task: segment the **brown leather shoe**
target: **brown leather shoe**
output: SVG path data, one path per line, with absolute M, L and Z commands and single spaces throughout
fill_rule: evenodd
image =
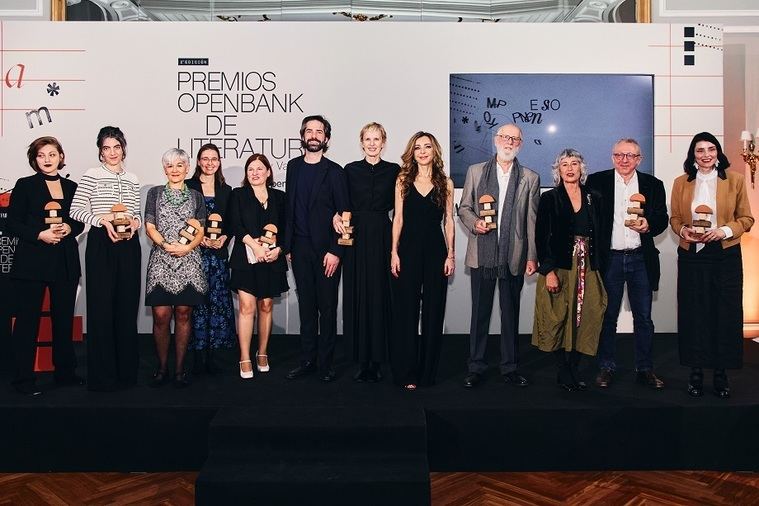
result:
M 638 371 L 636 374 L 636 383 L 647 386 L 655 390 L 659 390 L 664 388 L 664 382 L 657 377 L 651 369 L 646 371 Z
M 596 378 L 596 385 L 601 388 L 608 388 L 612 382 L 613 373 L 610 369 L 602 368 L 599 372 Z

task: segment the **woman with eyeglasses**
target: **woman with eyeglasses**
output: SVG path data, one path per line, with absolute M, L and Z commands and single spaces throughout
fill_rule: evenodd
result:
M 138 345 L 137 322 L 141 283 L 141 257 L 139 237 L 136 232 L 142 225 L 140 214 L 140 184 L 136 174 L 127 171 L 124 162 L 127 152 L 127 143 L 123 132 L 118 127 L 106 126 L 99 131 L 96 142 L 101 165 L 86 171 L 82 177 L 71 204 L 71 218 L 91 226 L 87 236 L 85 259 L 87 314 L 87 388 L 94 391 L 110 391 L 136 385 L 138 370 Z M 128 225 L 113 226 L 116 214 L 122 215 Z
M 541 195 L 536 222 L 536 245 L 539 264 L 532 343 L 542 351 L 553 353 L 558 364 L 557 384 L 566 391 L 585 390 L 588 386 L 578 373 L 581 355 L 595 356 L 597 350 L 603 317 L 607 302 L 607 297 L 601 279 L 597 240 L 601 222 L 601 198 L 599 193 L 584 186 L 587 170 L 582 154 L 573 149 L 564 149 L 557 157 L 552 167 L 555 187 Z
M 681 364 L 691 369 L 687 391 L 691 397 L 703 396 L 703 368 L 713 369 L 713 389 L 716 397 L 730 398 L 730 387 L 726 370 L 742 368 L 743 349 L 743 280 L 741 236 L 750 230 L 754 222 L 751 212 L 744 176 L 739 172 L 725 170 L 731 165 L 715 136 L 708 132 L 701 132 L 693 137 L 683 164 L 684 174 L 675 179 L 671 194 L 671 228 L 679 236 L 677 292 L 678 300 L 678 338 Z
M 226 183 L 222 171 L 222 166 L 219 148 L 214 144 L 210 143 L 201 146 L 197 153 L 196 165 L 193 177 L 187 181 L 187 187 L 203 194 L 207 215 L 218 214 L 222 219 L 222 233 L 215 239 L 211 239 L 207 233 L 201 243 L 200 252 L 209 287 L 206 303 L 195 306 L 192 313 L 193 336 L 189 346 L 194 352 L 193 374 L 205 372 L 212 374 L 219 372 L 219 367 L 213 363 L 213 351 L 223 348 L 231 348 L 235 342 L 235 326 L 232 300 L 229 284 L 227 202 L 232 191 L 231 186 Z

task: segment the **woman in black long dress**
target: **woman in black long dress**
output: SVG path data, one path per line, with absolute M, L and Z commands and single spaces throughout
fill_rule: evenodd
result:
M 215 144 L 210 143 L 201 146 L 197 153 L 195 173 L 187 182 L 188 187 L 202 193 L 208 215 L 217 214 L 222 217 L 222 235 L 213 241 L 207 234 L 203 239 L 200 250 L 204 269 L 209 285 L 207 301 L 195 307 L 192 313 L 193 335 L 189 346 L 194 352 L 194 360 L 193 373 L 207 372 L 213 374 L 220 371 L 213 361 L 213 350 L 232 347 L 235 340 L 234 312 L 231 295 L 229 288 L 228 239 L 226 216 L 227 205 L 232 189 L 224 180 L 219 149 Z
M 72 340 L 72 327 L 76 293 L 81 272 L 76 236 L 83 231 L 83 224 L 70 218 L 69 210 L 77 184 L 60 176 L 59 171 L 64 165 L 64 152 L 58 140 L 53 137 L 41 137 L 31 143 L 27 152 L 29 164 L 37 174 L 18 180 L 12 193 L 7 218 L 8 232 L 19 238 L 14 262 L 10 273 L 11 285 L 16 303 L 16 320 L 12 335 L 16 371 L 13 385 L 18 392 L 35 397 L 43 392 L 35 385 L 34 364 L 35 344 L 40 323 L 42 301 L 46 286 L 50 292 L 50 307 L 52 323 L 53 361 L 55 368 L 54 378 L 57 384 L 84 384 L 83 380 L 75 375 L 76 361 Z M 60 206 L 56 213 L 62 222 L 54 224 L 45 224 L 46 207 L 51 201 Z
M 385 129 L 379 123 L 368 123 L 360 132 L 361 147 L 365 154 L 364 159 L 350 163 L 344 169 L 347 177 L 351 205 L 354 246 L 346 248 L 343 271 L 343 311 L 345 340 L 350 349 L 349 355 L 360 365 L 353 379 L 358 382 L 377 382 L 382 378 L 380 366 L 386 359 L 387 342 L 391 329 L 391 309 L 389 263 L 392 227 L 388 212 L 393 208 L 395 181 L 400 170 L 400 165 L 380 159 L 387 138 Z M 336 230 L 341 233 L 341 217 L 337 216 Z
M 455 268 L 453 206 L 453 182 L 444 174 L 441 147 L 432 134 L 419 131 L 411 137 L 402 156 L 403 165 L 395 186 L 395 208 L 392 231 L 391 272 L 395 278 L 394 317 L 395 328 L 391 349 L 391 358 L 394 381 L 408 390 L 414 390 L 418 385 L 434 385 L 440 354 L 447 288 L 447 277 L 452 275 Z M 421 307 L 421 336 L 418 332 L 420 303 Z
M 236 239 L 230 259 L 231 273 L 230 287 L 238 293 L 239 302 L 238 325 L 238 336 L 240 348 L 240 376 L 244 379 L 251 379 L 254 373 L 250 353 L 254 322 L 257 315 L 259 345 L 256 354 L 256 370 L 263 373 L 270 371 L 267 348 L 272 326 L 273 299 L 289 289 L 286 276 L 287 266 L 284 253 L 279 245 L 284 236 L 285 216 L 285 193 L 273 188 L 273 177 L 270 161 L 262 154 L 253 154 L 246 160 L 246 174 L 241 187 L 234 189 L 230 198 L 228 210 L 229 229 Z M 267 244 L 264 239 L 266 225 L 273 225 L 277 228 L 275 244 Z

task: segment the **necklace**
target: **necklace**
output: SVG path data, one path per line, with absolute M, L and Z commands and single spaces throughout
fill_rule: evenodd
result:
M 182 189 L 174 189 L 169 186 L 169 183 L 166 184 L 163 191 L 165 200 L 172 206 L 177 207 L 181 205 L 189 199 L 189 191 L 186 184 L 183 183 Z

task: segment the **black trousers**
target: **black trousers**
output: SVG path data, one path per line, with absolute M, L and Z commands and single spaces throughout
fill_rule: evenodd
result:
M 87 347 L 87 382 L 89 390 L 111 390 L 121 386 L 132 386 L 137 382 L 138 358 L 137 318 L 141 285 L 141 260 L 139 240 L 136 234 L 132 239 L 113 243 L 103 228 L 93 227 L 88 234 L 88 240 L 85 258 L 86 267 L 87 325 L 86 339 Z
M 76 361 L 72 339 L 74 306 L 78 281 L 65 280 L 50 282 L 32 280 L 12 279 L 12 287 L 16 303 L 16 318 L 12 336 L 12 342 L 15 367 L 14 384 L 33 384 L 35 380 L 34 369 L 36 342 L 40 325 L 41 309 L 45 287 L 50 287 L 50 313 L 52 325 L 53 362 L 55 369 L 55 378 L 66 379 L 74 375 Z
M 502 279 L 485 279 L 482 274 L 482 269 L 472 269 L 471 274 L 472 312 L 470 327 L 470 355 L 468 363 L 469 371 L 481 374 L 485 372 L 488 366 L 485 357 L 490 321 L 493 307 L 495 288 L 497 283 L 499 292 L 500 320 L 501 333 L 500 338 L 500 350 L 501 354 L 500 373 L 505 374 L 516 370 L 518 363 L 518 340 L 521 291 L 524 281 L 524 275 L 513 276 L 509 273 Z
M 402 386 L 410 384 L 429 386 L 435 383 L 441 350 L 448 281 L 443 272 L 444 252 L 442 259 L 433 257 L 427 258 L 410 258 L 406 256 L 401 256 L 401 271 L 398 278 L 393 281 L 393 310 L 395 331 L 391 337 L 390 359 L 395 383 Z M 419 331 L 420 313 L 421 304 L 421 334 Z
M 301 362 L 317 362 L 320 372 L 327 372 L 332 366 L 336 337 L 338 289 L 341 271 L 340 265 L 332 277 L 327 278 L 324 273 L 323 258 L 313 248 L 309 238 L 295 236 L 293 240 L 291 259 L 299 306 L 301 344 L 302 348 Z

